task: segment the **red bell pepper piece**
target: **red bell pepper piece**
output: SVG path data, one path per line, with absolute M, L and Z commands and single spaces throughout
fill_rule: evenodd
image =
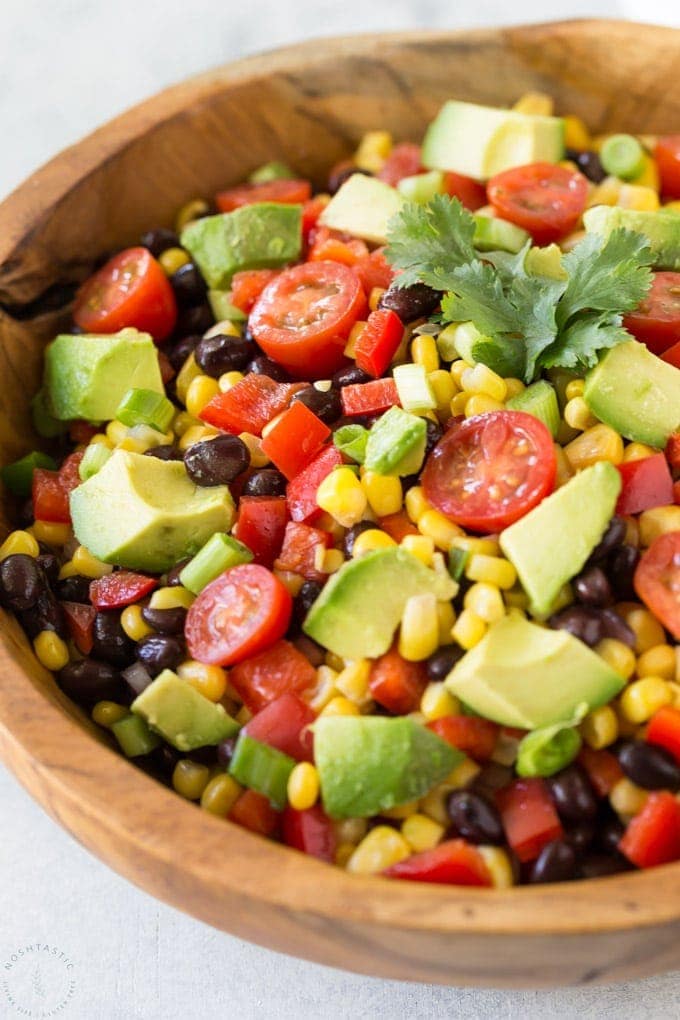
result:
M 233 276 L 231 283 L 231 303 L 245 313 L 249 313 L 257 300 L 267 285 L 277 274 L 277 270 L 269 269 L 257 269 L 238 272 Z
M 229 820 L 255 833 L 266 836 L 271 836 L 278 827 L 280 816 L 271 805 L 267 798 L 253 790 L 245 790 L 235 802 L 228 815 Z
M 451 839 L 432 849 L 416 854 L 391 866 L 382 873 L 387 876 L 414 881 L 473 886 L 492 886 L 491 876 L 484 860 L 477 848 L 462 839 Z
M 244 496 L 240 499 L 238 519 L 233 529 L 234 536 L 252 551 L 255 562 L 270 569 L 281 549 L 288 517 L 286 497 Z
M 641 811 L 630 821 L 624 834 L 619 843 L 619 850 L 634 864 L 640 868 L 653 867 L 680 859 L 680 804 L 669 791 L 651 793 Z
M 304 247 L 308 245 L 312 239 L 311 234 L 315 229 L 319 218 L 324 209 L 328 204 L 330 200 L 329 195 L 319 195 L 310 199 L 303 204 L 302 219 L 302 235 Z
M 399 512 L 380 518 L 378 522 L 382 530 L 383 530 L 399 544 L 408 535 L 415 535 L 419 534 L 416 527 L 412 523 L 404 511 Z
M 33 472 L 32 483 L 32 498 L 34 515 L 36 520 L 60 523 L 70 523 L 69 494 L 62 484 L 58 472 L 37 467 Z
M 669 438 L 665 450 L 665 455 L 672 470 L 680 469 L 680 433 L 674 433 Z
M 226 392 L 217 394 L 203 409 L 199 417 L 210 425 L 237 435 L 245 431 L 259 436 L 267 423 L 287 408 L 294 393 L 306 384 L 290 384 L 276 382 L 267 376 L 251 373 Z
M 673 503 L 673 483 L 666 457 L 662 452 L 648 457 L 619 464 L 618 469 L 622 479 L 622 489 L 617 502 L 616 510 L 617 514 L 636 514 L 648 509 L 667 505 Z
M 355 345 L 355 359 L 357 366 L 377 379 L 386 371 L 403 338 L 404 326 L 396 313 L 388 309 L 379 309 L 370 313 L 366 324 Z
M 671 753 L 680 764 L 680 711 L 670 706 L 664 706 L 655 713 L 648 725 L 646 733 L 646 740 L 651 743 L 662 747 Z
M 93 632 L 93 627 L 96 614 L 96 609 L 91 605 L 66 601 L 61 603 L 67 627 L 71 638 L 80 652 L 87 657 L 91 651 L 94 643 Z
M 330 428 L 301 401 L 295 401 L 279 418 L 262 441 L 262 450 L 289 481 L 296 477 L 312 460 L 331 433 Z
M 308 181 L 300 179 L 278 179 L 265 182 L 243 184 L 218 192 L 215 199 L 217 207 L 220 212 L 229 212 L 246 205 L 263 202 L 271 202 L 289 204 L 303 203 L 309 200 L 311 195 L 311 185 Z
M 229 675 L 230 682 L 250 712 L 257 713 L 287 692 L 300 693 L 316 685 L 316 672 L 304 655 L 288 641 L 280 640 L 257 655 L 234 666 Z
M 413 143 L 400 143 L 394 146 L 378 174 L 379 179 L 394 187 L 399 181 L 405 177 L 416 175 L 423 169 L 421 159 L 421 147 Z
M 379 248 L 370 253 L 366 258 L 359 261 L 354 268 L 362 283 L 365 292 L 368 296 L 374 288 L 387 289 L 395 278 L 395 271 L 385 257 L 383 248 Z
M 281 751 L 298 761 L 313 761 L 313 734 L 310 728 L 316 717 L 311 707 L 294 693 L 286 692 L 260 710 L 245 726 L 244 730 L 248 735 Z
M 473 212 L 487 204 L 486 187 L 473 179 L 453 172 L 446 172 L 444 176 L 444 190 L 449 196 L 458 198 L 464 207 Z
M 369 252 L 365 243 L 359 239 L 341 240 L 333 235 L 331 231 L 326 228 L 320 228 L 315 231 L 315 235 L 307 256 L 308 261 L 334 261 L 352 267 L 368 256 Z
M 484 762 L 490 758 L 494 751 L 498 739 L 499 729 L 497 724 L 485 719 L 471 716 L 459 715 L 449 715 L 429 722 L 427 726 L 441 738 L 476 761 Z
M 390 378 L 384 378 L 361 384 L 356 384 L 343 387 L 341 391 L 341 396 L 343 411 L 346 416 L 352 416 L 378 414 L 387 410 L 391 407 L 399 404 L 398 392 L 394 380 Z
M 277 570 L 288 571 L 299 574 L 309 581 L 325 582 L 328 578 L 328 574 L 324 574 L 315 567 L 315 558 L 318 547 L 329 548 L 332 544 L 332 537 L 329 533 L 302 523 L 290 521 L 286 527 L 281 551 L 274 565 Z
M 309 464 L 288 484 L 286 497 L 290 516 L 294 521 L 303 522 L 311 520 L 322 512 L 316 501 L 316 494 L 319 486 L 324 479 L 336 467 L 342 464 L 342 456 L 334 446 L 328 446 L 320 451 Z
M 334 863 L 337 840 L 332 822 L 324 812 L 320 805 L 315 805 L 311 808 L 303 811 L 299 811 L 287 806 L 283 814 L 282 823 L 282 837 L 284 843 L 307 854 L 329 863 Z
M 587 774 L 591 784 L 599 797 L 606 797 L 624 775 L 617 759 L 612 753 L 604 749 L 596 750 L 584 745 L 579 752 L 578 761 Z
M 541 778 L 517 779 L 496 793 L 496 802 L 501 814 L 504 828 L 508 842 L 520 861 L 524 863 L 535 859 L 546 844 L 563 836 L 562 826 L 545 784 Z
M 130 605 L 137 602 L 157 587 L 158 582 L 156 578 L 128 571 L 117 571 L 92 581 L 89 589 L 90 599 L 94 607 L 99 610 L 112 609 Z
M 374 700 L 395 714 L 406 714 L 416 709 L 428 681 L 427 672 L 424 664 L 420 662 L 410 662 L 401 657 L 395 644 L 390 650 L 373 662 L 370 672 L 369 687 Z

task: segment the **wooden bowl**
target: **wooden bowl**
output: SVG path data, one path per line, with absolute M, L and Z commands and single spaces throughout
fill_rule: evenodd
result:
M 33 446 L 27 403 L 38 382 L 42 348 L 66 316 L 72 290 L 102 254 L 135 241 L 144 228 L 171 222 L 177 206 L 197 195 L 209 195 L 274 157 L 290 161 L 300 172 L 321 182 L 329 165 L 348 154 L 364 130 L 387 127 L 399 139 L 418 139 L 443 99 L 453 97 L 505 105 L 530 88 L 554 94 L 560 111 L 581 115 L 594 131 L 621 129 L 649 133 L 680 130 L 680 32 L 635 23 L 585 21 L 484 31 L 383 35 L 316 41 L 230 65 L 168 90 L 105 126 L 40 169 L 0 206 L 0 428 L 3 463 Z M 680 864 L 607 879 L 499 892 L 353 877 L 204 813 L 147 777 L 107 746 L 86 717 L 59 693 L 51 676 L 39 667 L 16 621 L 4 617 L 0 647 L 0 753 L 21 782 L 59 823 L 104 861 L 144 889 L 216 927 L 271 948 L 371 975 L 449 984 L 531 986 L 624 980 L 680 965 Z

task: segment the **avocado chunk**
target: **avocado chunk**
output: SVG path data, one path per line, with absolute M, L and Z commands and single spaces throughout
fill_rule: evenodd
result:
M 520 251 L 529 238 L 529 233 L 521 227 L 500 218 L 480 215 L 474 215 L 475 229 L 473 241 L 475 248 L 482 252 L 499 251 L 504 251 L 515 254 Z
M 453 171 L 480 180 L 485 180 L 507 169 L 537 162 L 558 162 L 564 155 L 564 123 L 562 119 L 548 116 L 537 116 L 460 101 L 447 101 L 428 128 L 423 143 L 422 162 L 427 168 Z
M 319 773 L 323 804 L 328 815 L 334 818 L 369 817 L 420 797 L 449 775 L 464 755 L 423 726 L 408 717 L 389 718 L 376 716 L 320 717 L 313 726 L 315 762 Z
M 584 398 L 590 409 L 599 419 L 631 440 L 659 448 L 665 447 L 669 437 L 680 428 L 680 370 L 651 353 L 645 345 L 634 341 L 619 344 L 605 353 L 599 362 L 586 376 Z
M 83 419 L 96 422 L 113 419 L 124 395 L 132 388 L 144 389 L 163 394 L 164 390 L 160 372 L 157 349 L 150 335 L 128 327 L 115 334 L 103 335 L 87 334 L 75 335 L 67 334 L 59 335 L 47 347 L 45 353 L 45 371 L 43 388 L 48 411 L 58 420 Z
M 445 681 L 447 689 L 480 715 L 503 725 L 533 730 L 565 721 L 573 717 L 581 705 L 586 704 L 591 709 L 609 702 L 625 685 L 625 679 L 586 645 L 566 631 L 543 628 L 519 616 L 509 615 L 491 626 L 484 638 L 457 663 Z
M 411 554 L 396 546 L 377 550 L 345 563 L 329 580 L 312 606 L 303 624 L 304 632 L 324 647 L 347 659 L 375 658 L 387 652 L 402 617 L 406 602 L 410 596 L 433 593 L 438 600 L 451 600 L 455 595 L 459 586 L 447 575 L 436 573 Z
M 356 237 L 378 244 L 386 244 L 388 224 L 391 218 L 401 209 L 404 199 L 398 191 L 376 178 L 360 174 L 354 174 L 342 185 L 323 211 L 319 219 L 321 225 L 348 233 Z
M 180 751 L 189 751 L 200 747 L 217 745 L 221 741 L 235 735 L 240 728 L 238 722 L 228 715 L 222 705 L 212 702 L 170 670 L 162 671 L 131 705 L 131 711 L 145 720 L 151 730 L 159 734 L 169 743 Z
M 301 251 L 301 205 L 269 202 L 249 204 L 228 213 L 201 218 L 189 224 L 181 234 L 181 244 L 190 253 L 211 290 L 227 290 L 234 274 L 240 270 L 281 267 L 298 259 Z
M 101 561 L 132 569 L 159 573 L 169 569 L 181 559 L 195 554 L 215 531 L 229 531 L 234 517 L 233 501 L 227 485 L 199 488 L 190 479 L 182 462 L 161 460 L 122 450 L 116 450 L 96 474 L 73 490 L 70 497 L 70 507 L 74 530 L 79 542 Z
M 621 475 L 610 462 L 598 462 L 577 474 L 523 517 L 501 533 L 499 541 L 503 552 L 516 568 L 520 580 L 531 601 L 531 610 L 537 617 L 548 614 L 560 590 L 567 581 L 578 573 L 603 535 L 614 513 L 621 486 Z
M 641 234 L 645 236 L 653 254 L 655 268 L 680 271 L 680 216 L 662 209 L 655 211 L 645 211 L 600 205 L 587 210 L 582 217 L 587 232 L 607 236 L 618 228 L 624 228 Z
M 419 471 L 425 454 L 427 426 L 424 419 L 395 406 L 391 408 L 374 423 L 369 431 L 365 451 L 364 465 L 368 470 L 385 475 L 405 476 Z

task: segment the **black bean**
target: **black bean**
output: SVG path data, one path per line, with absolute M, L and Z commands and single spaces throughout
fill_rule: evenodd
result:
M 622 601 L 627 601 L 635 598 L 635 592 L 633 581 L 635 572 L 640 556 L 639 552 L 635 547 L 628 545 L 622 545 L 611 553 L 608 559 L 607 568 L 607 574 L 617 600 Z
M 290 375 L 278 364 L 264 355 L 254 357 L 247 367 L 248 372 L 267 376 L 275 381 L 284 382 L 290 382 Z
M 364 521 L 360 521 L 348 529 L 345 534 L 343 540 L 343 551 L 349 560 L 352 556 L 354 544 L 359 535 L 365 531 L 376 528 L 375 522 Z
M 593 563 L 602 559 L 616 547 L 622 543 L 626 533 L 626 522 L 622 517 L 614 516 L 610 521 L 608 526 L 602 538 L 589 557 L 589 563 Z
M 379 307 L 391 310 L 398 315 L 403 324 L 407 324 L 417 319 L 425 317 L 434 311 L 441 299 L 441 293 L 422 283 L 417 283 L 410 286 L 402 288 L 392 284 L 380 298 Z
M 610 585 L 604 572 L 599 566 L 591 566 L 575 578 L 573 582 L 573 589 L 577 601 L 585 605 L 595 607 L 603 607 L 612 601 L 612 594 Z
M 135 644 L 125 633 L 120 622 L 120 612 L 116 610 L 99 611 L 95 618 L 93 626 L 93 637 L 94 641 L 92 651 L 93 657 L 110 663 L 115 666 L 124 667 L 132 663 L 135 656 Z
M 43 552 L 38 556 L 36 561 L 42 569 L 49 584 L 54 584 L 57 582 L 60 569 L 60 564 L 58 559 L 52 552 Z
M 576 867 L 576 855 L 574 849 L 564 840 L 555 840 L 544 846 L 531 868 L 528 879 L 531 884 L 559 882 L 571 880 L 575 877 Z
M 175 331 L 178 336 L 184 336 L 190 334 L 198 334 L 202 335 L 215 324 L 215 319 L 210 305 L 206 302 L 181 310 L 176 325 Z
M 61 605 L 51 590 L 47 588 L 39 597 L 35 605 L 29 609 L 19 613 L 19 618 L 23 628 L 32 640 L 41 632 L 47 630 L 54 631 L 62 637 L 67 637 L 67 630 Z
M 599 615 L 596 611 L 587 609 L 585 607 L 571 606 L 553 615 L 548 621 L 548 625 L 554 629 L 564 629 L 592 648 L 602 639 L 603 629 Z
M 183 265 L 172 274 L 169 279 L 179 305 L 188 307 L 192 307 L 204 301 L 207 293 L 206 283 L 194 263 L 188 262 Z
M 604 821 L 600 821 L 597 827 L 596 834 L 596 843 L 600 850 L 607 854 L 615 853 L 626 828 L 617 817 L 612 817 Z
M 449 644 L 441 647 L 428 658 L 426 662 L 427 675 L 429 680 L 436 682 L 444 680 L 454 666 L 462 657 L 464 653 L 462 648 L 455 644 Z
M 253 473 L 243 486 L 242 495 L 247 496 L 285 496 L 287 484 L 285 477 L 277 470 L 273 468 L 264 468 Z
M 217 334 L 200 340 L 193 352 L 197 363 L 204 373 L 214 378 L 218 378 L 223 374 L 230 371 L 240 371 L 244 369 L 256 354 L 255 345 L 250 341 L 242 337 Z
M 182 582 L 181 583 L 180 575 L 184 568 L 190 561 L 190 557 L 180 561 L 172 567 L 170 571 L 167 572 L 166 577 L 166 586 L 172 587 L 173 586 L 181 586 Z
M 355 365 L 350 365 L 337 371 L 332 377 L 333 386 L 338 389 L 346 386 L 365 383 L 371 381 L 371 376 Z
M 468 790 L 454 790 L 447 796 L 447 812 L 457 834 L 476 844 L 498 844 L 503 842 L 504 834 L 500 815 L 494 804 L 478 794 Z
M 137 644 L 136 653 L 138 661 L 144 666 L 151 676 L 155 677 L 166 669 L 174 670 L 180 663 L 185 655 L 183 642 L 172 636 L 159 634 L 145 637 Z
M 155 228 L 144 233 L 140 239 L 140 244 L 145 247 L 156 257 L 171 247 L 176 247 L 180 244 L 178 235 L 173 230 L 166 228 Z
M 426 423 L 426 435 L 425 458 L 429 455 L 443 436 L 443 429 L 439 424 L 427 418 Z
M 360 168 L 351 162 L 346 162 L 339 165 L 330 175 L 328 179 L 328 191 L 332 196 L 338 191 L 342 184 L 356 173 L 368 176 L 372 176 L 370 171 Z
M 597 801 L 592 787 L 586 774 L 578 764 L 572 764 L 546 780 L 550 794 L 560 817 L 564 820 L 571 823 L 577 823 L 593 819 L 597 812 Z
M 21 528 L 26 528 L 31 526 L 35 521 L 32 497 L 22 502 L 17 517 L 17 525 Z
M 601 163 L 600 158 L 597 152 L 590 150 L 578 150 L 566 148 L 566 157 L 577 165 L 580 171 L 592 182 L 597 184 L 604 180 L 607 175 Z
M 339 391 L 332 387 L 326 391 L 317 390 L 314 386 L 310 386 L 293 395 L 293 401 L 298 401 L 303 404 L 325 423 L 330 426 L 339 419 L 342 413 L 342 406 Z
M 60 688 L 73 700 L 87 707 L 91 707 L 101 700 L 120 700 L 124 685 L 119 673 L 110 663 L 91 658 L 84 659 L 70 663 L 57 674 L 57 681 Z
M 217 764 L 217 750 L 216 746 L 208 745 L 189 751 L 186 756 L 193 761 L 211 767 Z
M 192 334 L 183 336 L 173 342 L 163 346 L 163 351 L 168 358 L 173 368 L 178 372 L 182 367 L 187 358 L 192 354 L 202 337 L 197 334 Z
M 244 442 L 235 435 L 225 434 L 212 439 L 201 441 L 192 445 L 184 454 L 184 462 L 188 475 L 195 484 L 204 487 L 229 484 L 250 465 L 250 452 Z
M 668 789 L 676 793 L 680 788 L 680 767 L 673 756 L 664 748 L 638 740 L 623 743 L 617 749 L 618 760 L 626 776 L 643 789 Z
M 632 648 L 635 646 L 636 638 L 633 630 L 615 610 L 611 608 L 600 610 L 600 619 L 603 631 L 603 636 L 617 640 L 627 645 Z
M 90 602 L 89 592 L 91 579 L 82 575 L 74 575 L 57 582 L 55 586 L 55 592 L 59 600 L 66 601 L 89 604 Z
M 294 600 L 293 607 L 293 614 L 291 624 L 291 636 L 300 630 L 305 619 L 311 607 L 321 592 L 323 585 L 315 581 L 305 581 Z
M 591 823 L 582 823 L 572 827 L 565 833 L 565 839 L 573 849 L 578 856 L 582 856 L 591 845 L 595 835 L 595 826 Z
M 585 879 L 605 877 L 627 871 L 631 870 L 632 866 L 629 861 L 620 854 L 612 855 L 590 854 L 579 864 L 577 877 Z
M 293 643 L 298 650 L 307 658 L 314 668 L 321 666 L 325 662 L 326 651 L 323 647 L 306 635 L 302 634 L 295 638 Z
M 0 603 L 7 608 L 16 611 L 28 610 L 36 605 L 40 596 L 47 590 L 47 578 L 40 565 L 35 558 L 25 554 L 11 554 L 3 559 L 0 563 Z
M 184 607 L 177 607 L 165 609 L 158 609 L 147 606 L 142 608 L 141 614 L 144 621 L 156 631 L 162 634 L 174 634 L 183 634 L 187 611 Z
M 182 460 L 184 456 L 177 446 L 170 444 L 166 444 L 149 448 L 148 450 L 144 451 L 144 455 L 158 459 L 163 461 Z
M 152 752 L 154 763 L 161 775 L 169 778 L 181 756 L 181 754 L 174 748 L 166 744 L 162 744 Z
M 230 763 L 234 753 L 236 742 L 236 738 L 233 737 L 222 740 L 217 746 L 217 758 L 218 762 L 221 766 L 228 767 Z

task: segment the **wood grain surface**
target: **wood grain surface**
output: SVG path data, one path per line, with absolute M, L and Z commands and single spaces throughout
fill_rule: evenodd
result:
M 386 127 L 399 139 L 417 139 L 443 99 L 454 97 L 506 105 L 527 89 L 544 89 L 556 97 L 558 111 L 580 114 L 595 131 L 614 128 L 651 132 L 680 130 L 680 31 L 596 20 L 476 32 L 399 34 L 317 41 L 237 63 L 172 88 L 115 120 L 43 167 L 0 206 L 0 443 L 3 463 L 34 447 L 27 404 L 38 383 L 43 345 L 67 317 L 73 290 L 103 254 L 136 240 L 145 227 L 170 223 L 179 204 L 242 179 L 252 168 L 275 157 L 287 160 L 303 175 L 322 181 L 329 164 L 349 153 L 364 130 Z M 140 772 L 112 750 L 83 715 L 59 693 L 51 676 L 39 667 L 16 621 L 4 616 L 0 638 L 0 754 L 34 797 L 90 850 L 140 887 L 215 926 L 272 948 L 368 974 L 457 985 L 531 986 L 621 980 L 680 966 L 680 864 L 603 880 L 496 892 L 353 877 L 199 811 Z

